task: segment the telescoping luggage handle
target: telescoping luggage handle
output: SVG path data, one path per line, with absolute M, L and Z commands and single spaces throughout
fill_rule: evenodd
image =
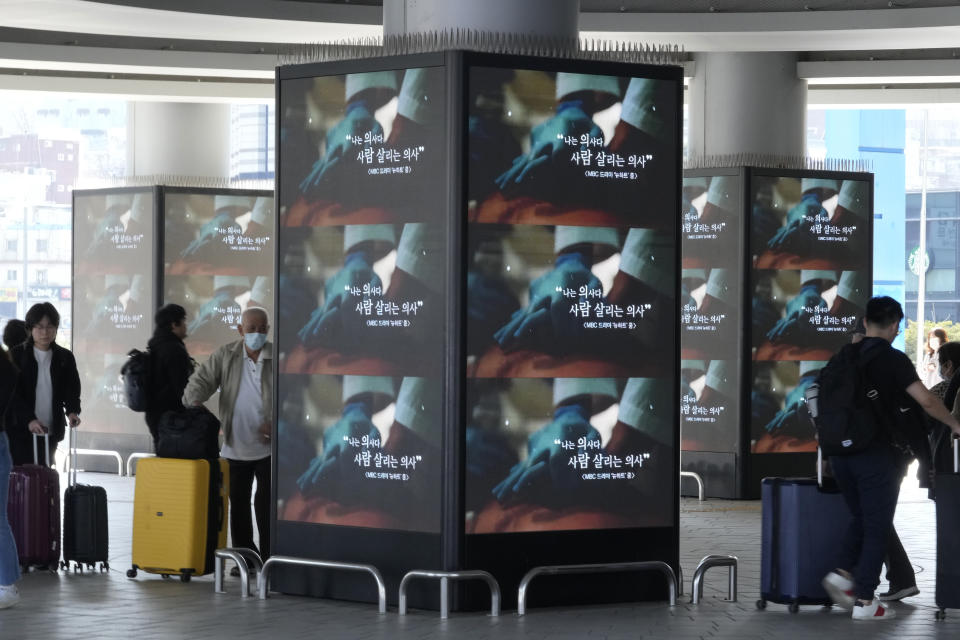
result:
M 33 447 L 33 454 L 34 464 L 39 465 L 38 443 L 38 434 L 32 432 L 33 438 L 32 437 Z M 50 467 L 49 433 L 43 434 L 44 440 L 45 459 L 47 467 Z
M 954 434 L 952 437 L 953 453 L 954 473 L 960 473 L 960 438 Z
M 68 454 L 70 457 L 70 466 L 68 476 L 68 487 L 72 487 L 76 485 L 77 463 L 78 454 L 77 447 L 77 441 L 76 428 L 68 424 L 67 428 L 69 432 L 68 437 Z

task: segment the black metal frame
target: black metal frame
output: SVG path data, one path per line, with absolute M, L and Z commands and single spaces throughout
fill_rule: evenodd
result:
M 445 379 L 446 403 L 443 437 L 443 477 L 440 534 L 279 521 L 275 506 L 271 518 L 273 553 L 338 560 L 362 560 L 380 568 L 393 594 L 403 574 L 414 568 L 437 567 L 447 570 L 483 568 L 491 571 L 506 589 L 516 588 L 527 569 L 538 565 L 643 560 L 662 560 L 677 568 L 679 561 L 679 500 L 674 501 L 671 526 L 663 527 L 466 535 L 463 517 L 465 448 L 464 443 L 466 366 L 463 356 L 465 347 L 466 240 L 467 119 L 465 110 L 468 93 L 469 69 L 476 66 L 570 72 L 670 80 L 676 83 L 676 104 L 682 105 L 682 69 L 670 67 L 451 51 L 447 52 L 279 67 L 276 74 L 276 140 L 281 140 L 283 82 L 322 76 L 423 67 L 446 66 L 447 174 L 448 239 Z M 605 602 L 664 598 L 665 586 L 627 576 L 559 579 L 541 591 L 535 604 Z M 280 591 L 372 602 L 374 595 L 367 585 L 342 574 L 334 579 L 286 567 L 276 573 L 276 584 Z M 483 608 L 489 597 L 475 585 L 460 585 L 454 596 L 454 608 Z M 279 275 L 281 247 L 282 157 L 279 147 L 275 156 L 277 182 L 275 227 L 277 247 L 275 267 Z M 673 363 L 674 425 L 679 420 L 679 333 L 675 326 Z M 437 598 L 436 584 L 411 592 L 412 605 L 435 609 Z M 679 496 L 679 429 L 674 432 L 674 462 L 670 480 L 674 496 Z M 682 132 L 678 119 L 676 134 L 676 204 L 680 195 Z M 674 224 L 675 270 L 680 273 L 680 224 Z M 272 504 L 276 505 L 277 468 L 274 464 Z M 679 276 L 675 281 L 674 299 L 679 298 Z M 275 308 L 279 310 L 279 287 L 275 287 Z M 279 411 L 279 394 L 275 394 L 275 412 Z M 275 372 L 275 384 L 279 385 L 279 366 Z M 272 449 L 277 461 L 277 438 Z M 284 331 L 277 321 L 276 334 Z

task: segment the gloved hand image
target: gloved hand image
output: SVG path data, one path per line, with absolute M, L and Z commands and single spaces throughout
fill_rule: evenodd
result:
M 331 174 L 352 151 L 354 135 L 363 137 L 365 133 L 371 132 L 375 135 L 383 136 L 383 128 L 375 119 L 372 111 L 364 99 L 356 99 L 347 104 L 344 118 L 327 131 L 324 155 L 315 162 L 309 174 L 299 185 L 299 189 L 305 196 L 310 197 L 313 191 L 322 185 L 324 180 L 330 178 Z
M 829 221 L 829 215 L 822 205 L 819 193 L 815 190 L 804 193 L 800 202 L 792 207 L 788 212 L 784 224 L 767 243 L 767 247 L 771 250 L 797 252 L 810 246 L 812 239 L 809 231 L 809 225 L 813 223 L 807 218 L 812 218 L 817 222 L 825 223 Z
M 805 283 L 798 294 L 788 301 L 785 307 L 785 316 L 778 321 L 771 330 L 766 333 L 766 338 L 772 342 L 779 342 L 788 341 L 799 333 L 809 330 L 809 319 L 812 314 L 805 309 L 818 309 L 825 314 L 829 309 L 825 301 L 821 296 L 820 285 L 813 283 Z
M 313 311 L 308 322 L 298 333 L 301 341 L 307 346 L 331 346 L 337 344 L 344 332 L 351 329 L 349 318 L 357 319 L 350 308 L 352 296 L 347 289 L 367 285 L 374 287 L 382 287 L 382 282 L 373 270 L 372 261 L 368 253 L 363 250 L 354 250 L 347 253 L 344 260 L 344 266 L 325 283 L 323 305 Z
M 212 245 L 220 251 L 223 237 L 233 231 L 238 237 L 242 233 L 242 229 L 229 212 L 221 212 L 209 220 L 202 226 L 198 235 L 181 254 L 181 259 L 188 259 L 195 258 Z
M 580 404 L 559 405 L 554 411 L 553 421 L 529 436 L 527 448 L 527 458 L 514 466 L 509 475 L 493 489 L 493 495 L 501 505 L 505 505 L 522 500 L 547 504 L 555 500 L 562 503 L 570 498 L 560 494 L 576 488 L 580 482 L 579 474 L 567 463 L 575 451 L 562 448 L 561 443 L 565 441 L 577 442 L 580 437 L 592 442 L 600 442 L 601 436 L 589 423 L 590 414 L 587 408 Z
M 570 148 L 564 141 L 564 137 L 586 134 L 594 138 L 603 138 L 603 133 L 583 108 L 583 103 L 579 100 L 565 100 L 558 104 L 555 116 L 532 129 L 530 136 L 530 150 L 525 154 L 518 156 L 509 169 L 496 178 L 496 184 L 502 190 L 507 190 L 511 187 L 520 184 L 526 179 L 536 177 L 538 169 L 543 168 L 556 159 L 562 160 L 565 164 L 571 154 Z
M 582 285 L 592 289 L 602 289 L 602 284 L 591 271 L 587 257 L 579 252 L 573 251 L 558 255 L 553 269 L 532 282 L 529 288 L 529 301 L 526 307 L 515 312 L 509 321 L 494 334 L 494 338 L 505 351 L 527 348 L 549 353 L 553 353 L 564 349 L 564 341 L 582 335 L 582 321 L 569 312 L 573 300 L 563 297 L 562 289 L 578 290 Z
M 234 299 L 232 287 L 217 290 L 212 298 L 202 305 L 188 325 L 188 335 L 196 337 L 196 333 L 204 327 L 212 324 L 214 328 L 220 329 L 224 328 L 231 329 L 230 325 L 226 325 L 222 321 L 223 315 L 235 315 L 238 319 L 243 310 Z
M 501 278 L 489 276 L 478 270 L 469 270 L 467 276 L 467 294 L 466 298 L 468 319 L 468 354 L 478 354 L 491 343 L 493 333 L 507 321 L 520 304 L 517 298 Z
M 812 436 L 812 427 L 807 415 L 804 393 L 816 380 L 820 370 L 819 365 L 817 368 L 804 372 L 793 389 L 788 392 L 785 398 L 784 405 L 770 421 L 764 427 L 765 431 L 779 435 L 801 436 L 806 437 Z
M 350 496 L 350 492 L 345 490 L 341 491 L 340 481 L 350 481 L 350 472 L 354 469 L 353 454 L 360 449 L 351 445 L 348 440 L 355 438 L 361 441 L 365 436 L 369 441 L 380 441 L 380 435 L 372 420 L 372 408 L 367 402 L 349 402 L 344 407 L 340 419 L 323 432 L 323 452 L 313 460 L 308 468 L 297 480 L 297 484 L 304 495 L 320 494 L 342 501 Z

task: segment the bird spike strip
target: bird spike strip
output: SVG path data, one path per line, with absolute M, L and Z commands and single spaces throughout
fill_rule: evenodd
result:
M 681 65 L 686 57 L 682 47 L 667 44 L 655 45 L 633 42 L 482 31 L 466 29 L 457 29 L 344 40 L 328 43 L 311 43 L 282 48 L 278 56 L 278 66 L 436 52 L 448 50 L 465 50 L 490 53 L 571 59 L 666 65 Z
M 873 172 L 873 162 L 869 159 L 816 158 L 800 155 L 785 155 L 750 153 L 696 156 L 685 160 L 684 169 L 703 169 L 747 167 L 817 171 Z
M 221 177 L 194 176 L 167 174 L 152 174 L 146 175 L 121 177 L 112 179 L 102 186 L 107 187 L 136 187 L 163 186 L 179 188 L 201 188 L 247 190 L 274 190 L 274 184 L 273 180 L 233 180 Z

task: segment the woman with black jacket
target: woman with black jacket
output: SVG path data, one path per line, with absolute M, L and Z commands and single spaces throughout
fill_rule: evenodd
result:
M 148 406 L 145 415 L 146 422 L 154 441 L 155 452 L 158 442 L 158 428 L 161 416 L 167 411 L 183 411 L 182 395 L 194 368 L 194 364 L 183 341 L 187 334 L 186 310 L 178 304 L 167 304 L 158 310 L 155 316 L 155 331 L 148 344 L 150 358 L 149 389 Z
M 61 316 L 50 302 L 32 305 L 26 315 L 25 322 L 28 335 L 26 342 L 13 348 L 10 353 L 11 362 L 19 368 L 18 384 L 6 418 L 6 429 L 14 465 L 33 463 L 33 435 L 49 434 L 49 458 L 52 463 L 59 442 L 63 440 L 67 423 L 74 428 L 80 424 L 80 379 L 73 353 L 55 342 Z M 45 464 L 45 456 L 38 447 L 39 464 Z

